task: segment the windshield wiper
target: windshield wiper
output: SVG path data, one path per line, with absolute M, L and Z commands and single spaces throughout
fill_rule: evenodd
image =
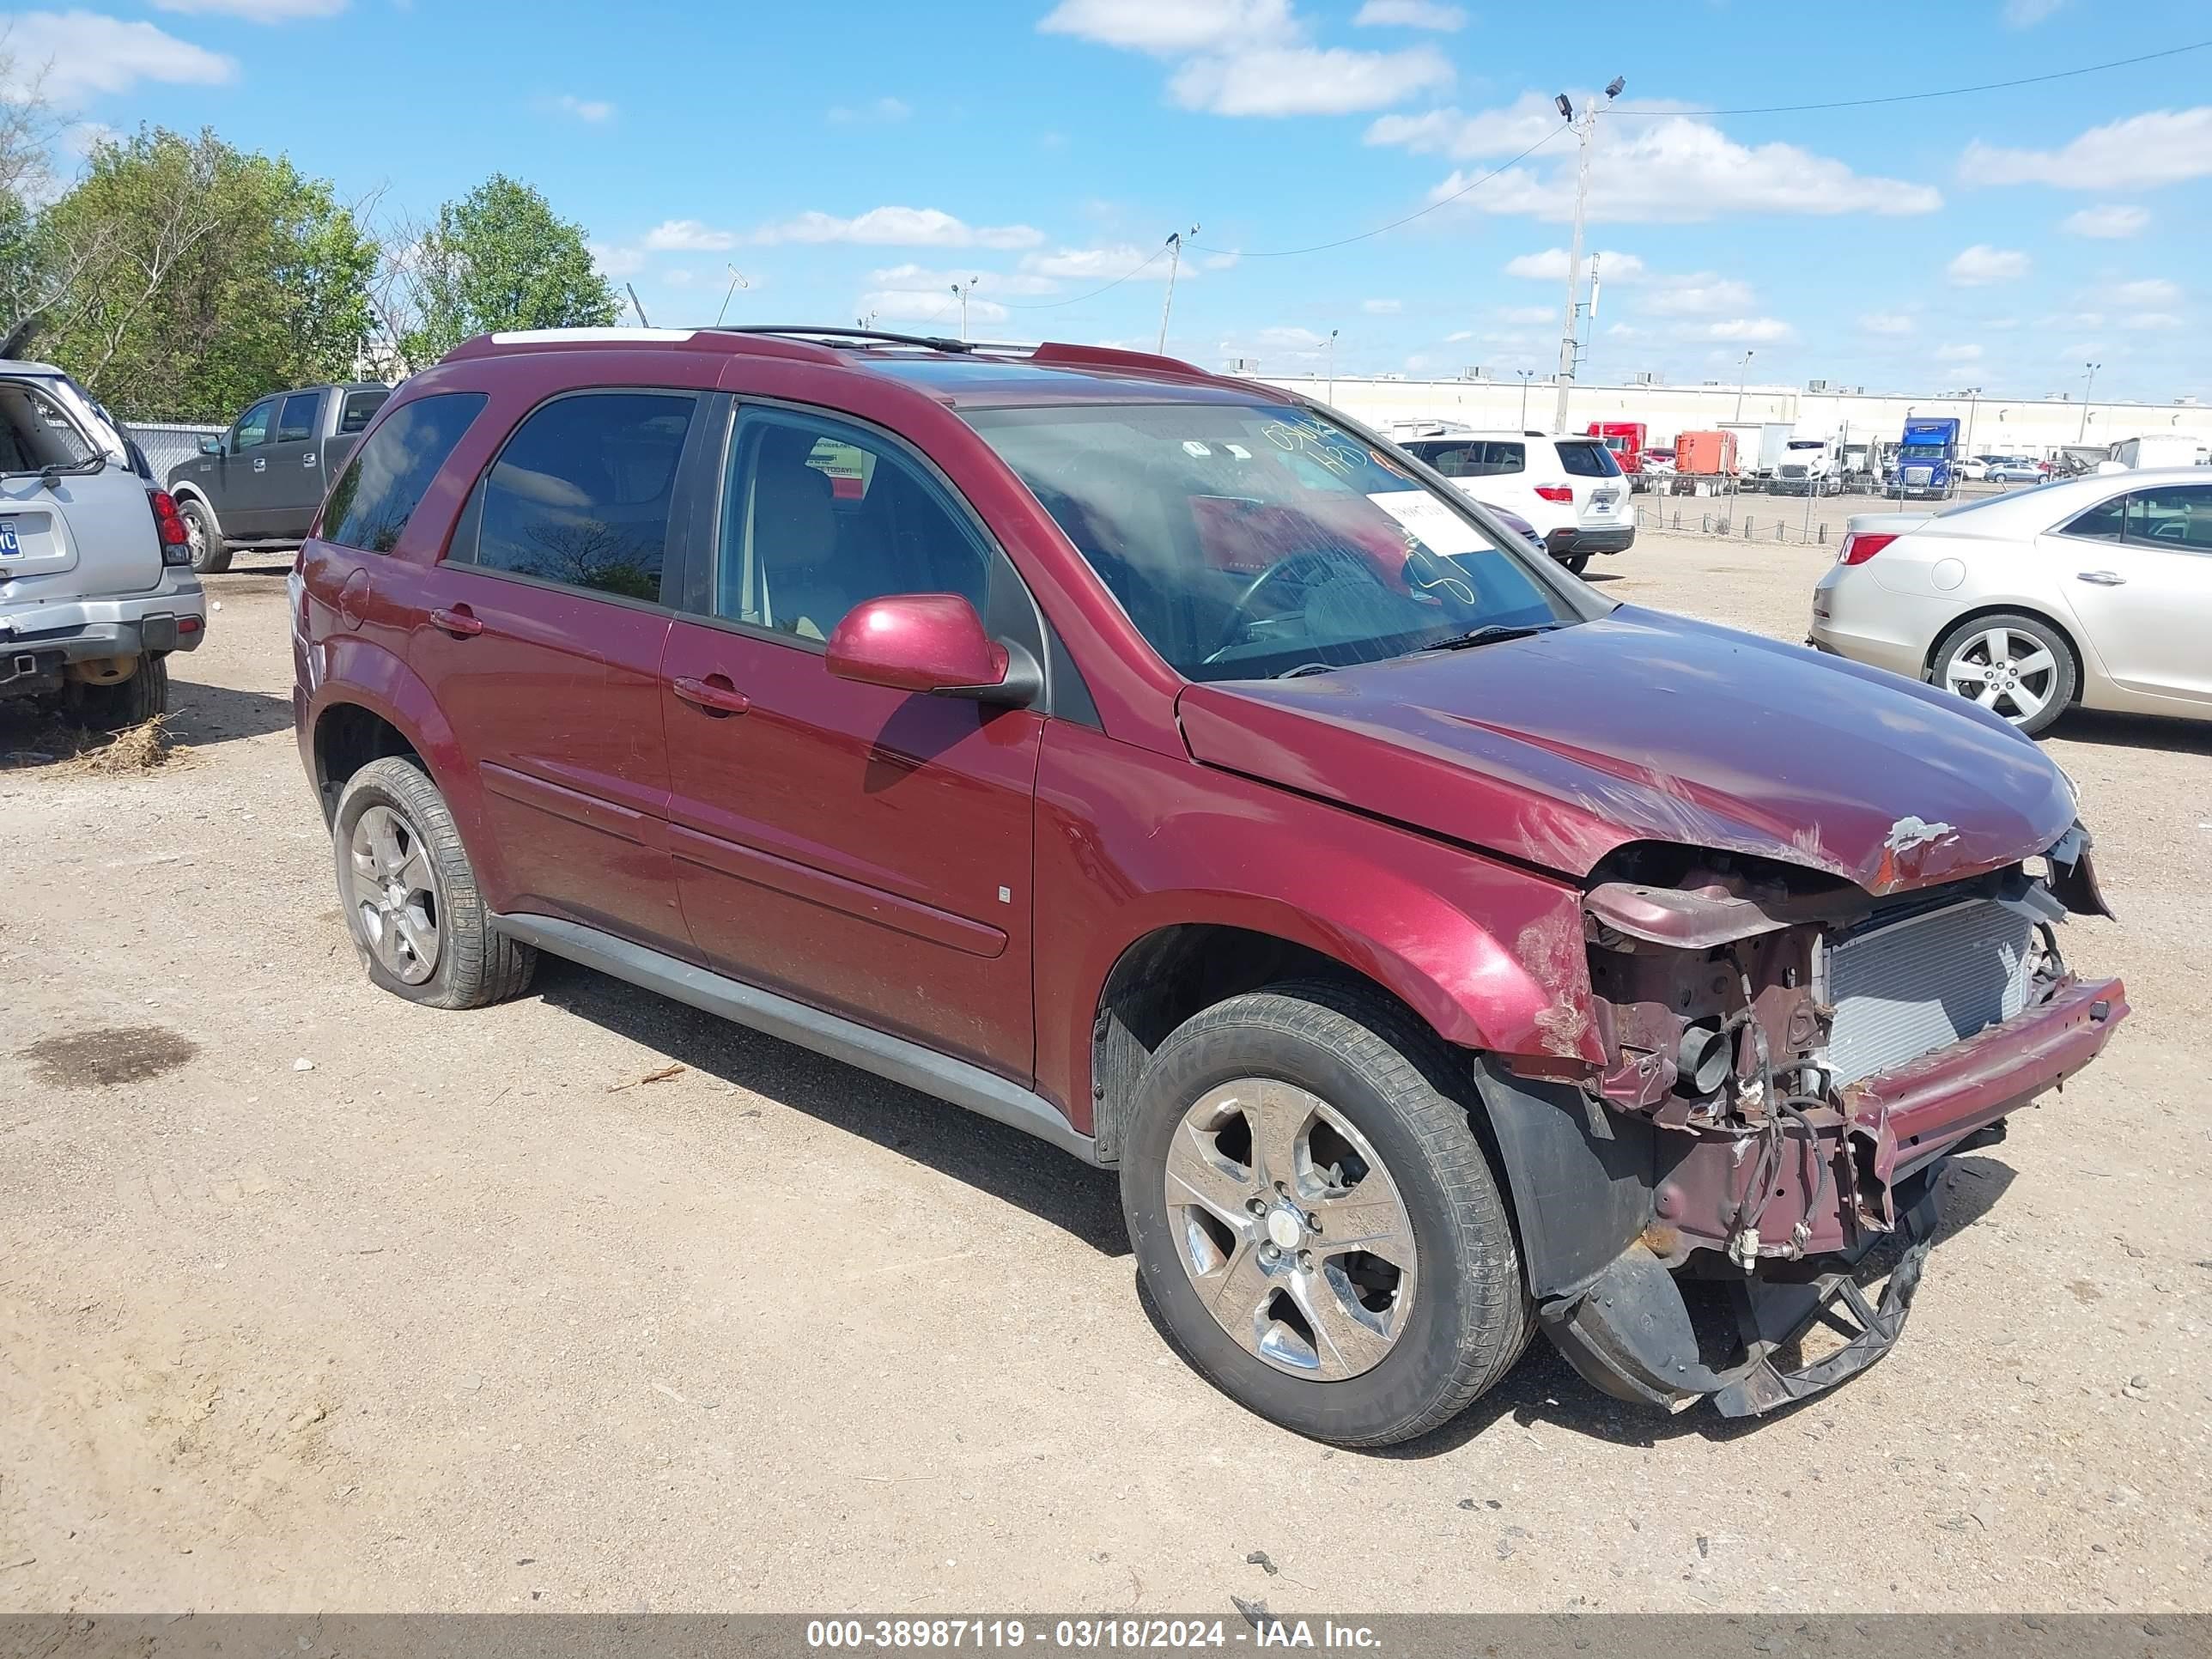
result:
M 1316 660 L 1310 660 L 1282 671 L 1270 677 L 1275 679 L 1290 679 L 1336 672 L 1334 665 Z
M 1422 648 L 1425 650 L 1455 650 L 1534 635 L 1554 630 L 1565 625 L 1559 621 L 1532 624 L 1487 624 L 1478 627 L 1461 635 Z

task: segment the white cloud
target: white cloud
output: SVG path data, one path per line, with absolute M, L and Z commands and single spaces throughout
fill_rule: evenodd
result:
M 2119 240 L 2133 237 L 2147 228 L 2150 217 L 2147 210 L 2139 206 L 2126 204 L 2104 204 L 2075 211 L 2062 222 L 2060 228 L 2074 235 L 2099 240 Z
M 1983 243 L 1963 249 L 1947 266 L 1947 275 L 1953 284 L 1964 287 L 1986 286 L 2020 279 L 2027 275 L 2032 264 L 2028 255 L 2022 251 L 1999 249 Z
M 908 118 L 913 113 L 911 105 L 896 97 L 884 96 L 859 106 L 834 105 L 826 112 L 826 118 L 834 124 L 845 125 L 897 122 Z
M 2171 305 L 2180 299 L 2182 291 L 2178 284 L 2164 278 L 2145 278 L 2122 283 L 2112 287 L 2106 296 L 2112 302 L 2126 306 L 2156 307 Z
M 1395 299 L 1378 299 L 1364 300 L 1361 303 L 1361 312 L 1370 315 L 1397 315 L 1403 310 L 1401 301 Z
M 924 290 L 891 289 L 864 293 L 858 302 L 857 314 L 873 314 L 879 321 L 894 321 L 957 323 L 961 308 L 957 299 L 950 294 Z M 979 297 L 969 300 L 965 314 L 971 327 L 977 322 L 1000 322 L 1010 314 L 1006 307 Z
M 1355 27 L 1395 27 L 1450 33 L 1463 29 L 1468 21 L 1467 13 L 1458 5 L 1438 3 L 1437 0 L 1366 0 L 1352 20 Z
M 1564 283 L 1568 269 L 1568 250 L 1554 247 L 1538 252 L 1522 255 L 1507 261 L 1504 272 L 1510 276 Z M 1587 278 L 1589 260 L 1595 260 L 1605 283 L 1638 280 L 1644 275 L 1645 265 L 1638 255 L 1601 250 L 1586 258 L 1584 274 Z
M 1862 315 L 1858 319 L 1860 328 L 1868 333 L 1883 336 L 1902 336 L 1912 333 L 1916 326 L 1913 318 L 1906 314 L 1896 313 L 1869 313 Z
M 2078 189 L 2119 190 L 2167 185 L 2212 174 L 2212 106 L 2150 112 L 2087 131 L 2055 152 L 1992 147 L 1977 140 L 1969 144 L 1960 164 L 1962 176 L 1974 182 L 1993 184 L 2044 184 Z
M 861 245 L 962 247 L 973 246 L 1004 249 L 1035 246 L 1044 240 L 1042 233 L 1028 226 L 975 227 L 939 210 L 884 205 L 848 219 L 811 210 L 783 222 L 763 227 L 751 234 L 751 241 L 765 244 L 844 242 Z
M 1112 281 L 1133 276 L 1139 281 L 1165 281 L 1169 271 L 1169 260 L 1157 257 L 1158 250 L 1122 244 L 1086 249 L 1060 248 L 1048 253 L 1038 252 L 1024 255 L 1019 270 L 1033 276 L 1087 282 Z M 1199 274 L 1187 264 L 1180 271 L 1182 280 L 1190 280 Z
M 1711 123 L 1679 113 L 1601 121 L 1595 143 L 1588 212 L 1593 220 L 1622 222 L 1695 222 L 1731 214 L 1838 215 L 1859 211 L 1893 216 L 1933 211 L 1942 205 L 1941 193 L 1926 185 L 1856 173 L 1845 162 L 1780 142 L 1752 146 L 1735 142 Z M 1467 114 L 1449 107 L 1413 117 L 1383 116 L 1370 125 L 1365 142 L 1468 161 L 1513 155 L 1563 131 L 1550 95 L 1531 92 L 1508 106 Z M 1510 167 L 1466 197 L 1467 207 L 1493 215 L 1525 215 L 1562 223 L 1572 216 L 1576 172 L 1575 147 L 1561 143 L 1545 162 Z M 1435 201 L 1466 189 L 1481 174 L 1479 169 L 1455 170 L 1431 193 Z
M 1555 319 L 1560 313 L 1553 307 L 1542 306 L 1501 307 L 1496 313 L 1499 320 L 1511 325 L 1522 326 L 1538 325 Z
M 1785 341 L 1794 337 L 1794 331 L 1789 324 L 1778 319 L 1762 318 L 1742 318 L 1705 325 L 1697 331 L 1697 337 L 1718 341 L 1743 343 L 1754 344 Z
M 34 11 L 16 14 L 6 25 L 5 49 L 12 59 L 9 92 L 19 92 L 35 80 L 46 96 L 64 104 L 88 94 L 125 93 L 143 81 L 202 85 L 224 85 L 237 78 L 237 65 L 231 58 L 185 42 L 145 21 L 126 21 L 77 9 L 67 12 Z
M 734 246 L 738 239 L 732 232 L 712 228 L 696 219 L 666 220 L 648 232 L 642 241 L 645 248 L 653 252 L 707 252 L 727 250 Z
M 2169 313 L 2146 312 L 2130 314 L 2120 319 L 2120 326 L 2130 331 L 2164 331 L 2184 327 L 2184 319 Z
M 600 272 L 610 278 L 619 278 L 633 275 L 642 270 L 646 263 L 643 252 L 639 249 L 605 244 L 592 243 L 589 250 Z
M 1239 52 L 1232 55 L 1198 57 L 1183 65 L 1170 80 L 1170 94 L 1182 106 L 1226 116 L 1279 116 L 1347 113 L 1388 106 L 1419 90 L 1449 84 L 1455 76 L 1450 63 L 1431 46 L 1388 53 L 1293 46 Z
M 155 9 L 176 14 L 228 15 L 261 24 L 273 24 L 293 21 L 334 16 L 346 9 L 349 0 L 150 0 Z
M 1446 343 L 1458 343 L 1474 338 L 1474 331 L 1462 330 L 1451 332 L 1445 337 Z
M 1738 279 L 1724 278 L 1709 271 L 1662 278 L 1656 289 L 1644 297 L 1641 308 L 1656 314 L 1678 316 L 1709 314 L 1734 311 L 1739 313 L 1751 303 L 1754 295 L 1749 284 Z
M 675 268 L 663 273 L 661 279 L 665 285 L 680 289 L 688 289 L 696 282 L 696 272 L 685 268 Z
M 951 285 L 979 282 L 985 291 L 993 295 L 1042 295 L 1060 292 L 1060 284 L 1048 277 L 1027 272 L 1002 273 L 965 267 L 932 268 L 908 263 L 870 272 L 870 282 L 884 289 L 915 289 L 948 295 Z
M 1211 252 L 1206 254 L 1197 261 L 1200 267 L 1207 270 L 1219 270 L 1232 268 L 1239 263 L 1242 256 L 1234 252 Z
M 1070 35 L 1105 46 L 1181 61 L 1170 80 L 1170 96 L 1181 106 L 1228 116 L 1337 114 L 1388 106 L 1421 89 L 1449 84 L 1455 74 L 1449 63 L 1431 46 L 1382 52 L 1314 46 L 1287 0 L 1064 0 L 1037 25 L 1042 32 Z
M 1978 343 L 1963 343 L 1948 344 L 1940 347 L 1936 355 L 1938 361 L 1952 363 L 1968 363 L 1978 362 L 1984 355 L 1984 348 Z
M 2061 9 L 2068 0 L 2006 0 L 2002 19 L 2008 28 L 2023 29 L 2034 27 Z
M 562 94 L 549 101 L 549 108 L 590 124 L 604 123 L 616 114 L 616 105 L 604 100 L 586 100 L 571 94 Z

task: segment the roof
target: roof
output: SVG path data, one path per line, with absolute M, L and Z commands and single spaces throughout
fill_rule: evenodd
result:
M 1194 365 L 1158 355 L 1054 342 L 1030 345 L 984 344 L 862 330 L 793 325 L 775 328 L 570 328 L 494 333 L 465 342 L 447 356 L 447 362 L 544 350 L 663 349 L 805 361 L 871 374 L 914 387 L 949 405 L 964 409 L 1075 404 L 1184 402 L 1293 404 L 1297 397 L 1279 388 L 1214 375 Z

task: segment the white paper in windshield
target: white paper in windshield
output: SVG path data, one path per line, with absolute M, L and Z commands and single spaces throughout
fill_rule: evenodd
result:
M 1448 505 L 1426 492 L 1419 489 L 1376 493 L 1368 497 L 1431 551 L 1443 556 L 1484 551 L 1491 545 L 1475 527 L 1456 514 Z

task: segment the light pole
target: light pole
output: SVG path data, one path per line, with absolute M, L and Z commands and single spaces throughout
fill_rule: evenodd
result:
M 1603 91 L 1603 102 L 1586 107 L 1578 123 L 1572 104 L 1564 93 L 1554 100 L 1561 116 L 1577 134 L 1579 144 L 1577 181 L 1573 217 L 1553 431 L 1563 433 L 1567 429 L 1570 398 L 1577 352 L 1577 318 L 1592 139 L 1597 114 L 1617 97 L 1626 84 L 1623 77 L 1616 76 Z
M 1197 234 L 1201 227 L 1194 223 L 1188 230 L 1171 233 L 1165 241 L 1170 261 L 1157 349 L 1164 355 L 1175 285 L 1179 267 L 1180 250 L 1185 237 Z
M 736 290 L 741 287 L 749 289 L 750 283 L 733 264 L 730 264 L 731 283 L 726 289 L 724 301 L 717 314 L 716 326 L 720 327 L 726 313 L 727 307 Z
M 2086 423 L 2089 416 L 2089 399 L 2094 388 L 2094 375 L 2102 366 L 2098 362 L 2085 363 L 2086 377 L 2084 402 L 2081 418 L 2077 434 L 2077 443 L 2086 441 Z
M 968 337 L 968 302 L 973 289 L 981 280 L 979 276 L 972 276 L 965 285 L 956 282 L 950 285 L 951 291 L 959 301 L 961 316 L 960 327 L 960 337 L 964 343 Z
M 1749 365 L 1754 354 L 1753 349 L 1747 349 L 1740 369 L 1739 391 L 1735 410 L 1735 420 L 1740 422 L 1743 415 L 1743 403 Z
M 1529 387 L 1535 371 L 1532 368 L 1522 368 L 1516 371 L 1522 380 L 1522 388 L 1519 428 L 1525 432 L 1527 419 L 1527 410 Z
M 1340 331 L 1333 327 L 1328 337 L 1328 402 L 1333 406 L 1334 395 L 1334 351 Z

